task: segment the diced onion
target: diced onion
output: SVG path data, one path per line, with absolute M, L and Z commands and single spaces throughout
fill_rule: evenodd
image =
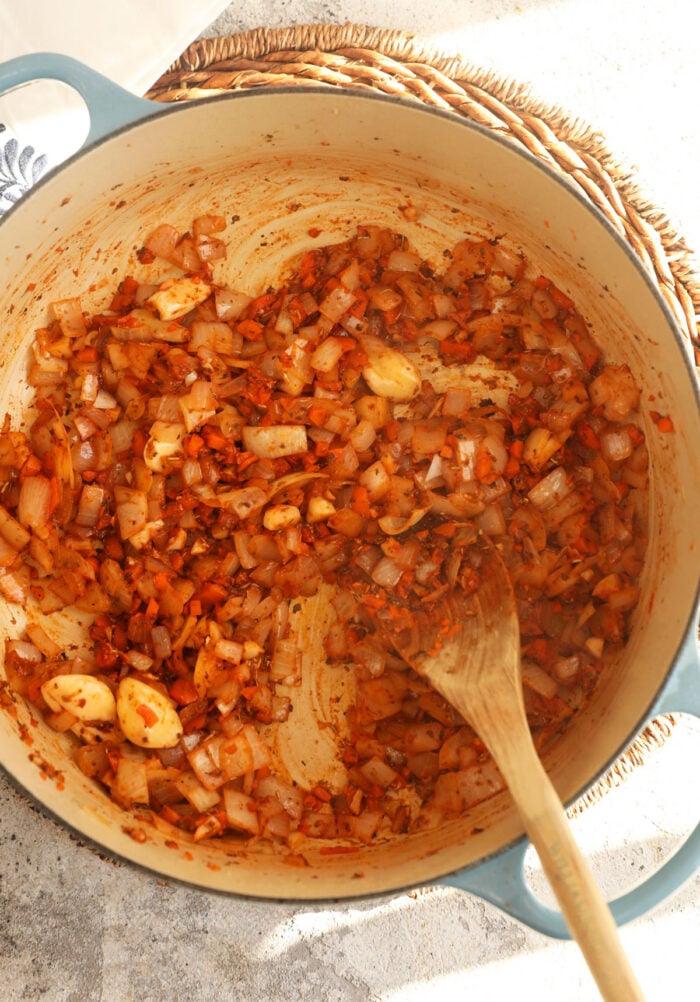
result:
M 212 210 L 185 226 L 160 225 L 148 235 L 125 276 L 92 316 L 76 296 L 53 303 L 47 326 L 37 330 L 27 367 L 32 413 L 19 430 L 6 418 L 0 433 L 0 597 L 26 608 L 27 629 L 4 645 L 4 670 L 12 697 L 31 700 L 30 714 L 58 733 L 70 732 L 78 768 L 140 822 L 194 844 L 228 836 L 226 854 L 246 841 L 303 866 L 309 839 L 329 839 L 328 851 L 350 850 L 444 825 L 503 788 L 503 779 L 477 735 L 398 651 L 431 651 L 450 641 L 452 592 L 478 592 L 487 570 L 481 545 L 490 536 L 509 567 L 519 612 L 525 706 L 536 743 L 550 740 L 590 698 L 599 675 L 615 670 L 635 621 L 646 545 L 650 450 L 636 416 L 641 396 L 629 366 L 607 364 L 572 300 L 501 237 L 474 234 L 425 262 L 406 237 L 370 222 L 331 247 L 316 242 L 327 221 L 309 230 L 309 245 L 283 282 L 242 292 L 219 284 L 227 218 Z M 78 615 L 86 641 L 66 648 L 61 623 Z M 396 206 L 409 223 L 425 210 L 409 204 Z M 673 434 L 671 414 L 656 418 L 660 432 Z M 334 726 L 305 717 L 310 704 Z M 435 625 L 438 638 L 423 636 L 423 623 Z
M 321 342 L 311 355 L 310 362 L 311 367 L 317 371 L 322 372 L 329 372 L 335 367 L 347 347 L 348 341 L 349 340 L 337 337 L 328 337 Z
M 247 450 L 262 458 L 267 458 L 271 459 L 294 455 L 306 452 L 308 446 L 306 428 L 301 425 L 268 425 L 266 426 L 243 426 L 242 431 L 243 443 Z
M 393 250 L 387 260 L 387 268 L 392 271 L 409 272 L 417 272 L 421 262 L 418 255 L 410 251 Z
M 397 565 L 393 559 L 389 557 L 382 557 L 375 565 L 372 570 L 371 576 L 373 581 L 379 586 L 387 588 L 392 588 L 398 583 L 402 576 L 403 572 Z
M 365 469 L 359 476 L 359 483 L 366 488 L 371 499 L 376 500 L 384 496 L 391 489 L 391 479 L 384 464 L 379 460 Z
M 56 504 L 51 481 L 43 475 L 28 476 L 22 481 L 17 508 L 18 520 L 22 525 L 35 531 L 41 533 L 46 531 L 51 513 Z
M 342 286 L 338 286 L 329 293 L 319 304 L 319 310 L 324 317 L 335 323 L 352 307 L 355 302 L 355 296 L 352 291 Z
M 624 428 L 619 428 L 611 427 L 602 433 L 600 437 L 601 451 L 605 459 L 611 462 L 621 462 L 631 456 L 633 451 L 633 446 L 629 432 Z
M 557 467 L 540 480 L 528 493 L 529 500 L 538 508 L 548 508 L 564 498 L 573 489 L 565 468 Z
M 546 698 L 550 699 L 556 696 L 558 688 L 557 682 L 537 665 L 533 662 L 527 661 L 523 661 L 521 667 L 521 672 L 524 684 Z
M 82 489 L 75 521 L 81 526 L 93 528 L 97 525 L 102 507 L 105 491 L 101 486 L 97 485 L 85 484 Z

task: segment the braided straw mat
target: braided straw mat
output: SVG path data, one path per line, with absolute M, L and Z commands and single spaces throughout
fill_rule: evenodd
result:
M 696 361 L 700 366 L 700 275 L 694 256 L 664 215 L 641 196 L 632 177 L 617 164 L 599 135 L 580 122 L 572 121 L 562 110 L 536 102 L 523 86 L 421 46 L 403 32 L 349 24 L 341 26 L 313 24 L 281 29 L 261 29 L 194 42 L 153 86 L 146 97 L 163 102 L 196 100 L 231 91 L 283 85 L 297 85 L 372 90 L 409 99 L 462 116 L 496 132 L 574 182 L 631 246 L 655 281 L 682 332 L 693 343 Z M 598 783 L 569 810 L 572 814 L 584 809 L 620 783 L 672 734 L 676 719 L 670 713 L 652 720 Z

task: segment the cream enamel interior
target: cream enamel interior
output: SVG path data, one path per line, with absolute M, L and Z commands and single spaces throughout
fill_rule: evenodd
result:
M 568 801 L 591 783 L 641 726 L 694 616 L 700 569 L 700 526 L 688 513 L 700 495 L 700 418 L 697 387 L 686 352 L 637 263 L 565 182 L 554 178 L 513 147 L 476 128 L 425 109 L 353 93 L 297 90 L 254 92 L 182 107 L 134 126 L 90 149 L 44 182 L 0 226 L 2 377 L 0 384 L 0 410 L 20 423 L 28 396 L 24 374 L 34 329 L 44 323 L 52 299 L 81 294 L 88 308 L 103 305 L 116 280 L 128 273 L 144 274 L 134 255 L 144 235 L 162 220 L 186 227 L 197 213 L 212 211 L 236 218 L 226 232 L 230 254 L 219 276 L 244 291 L 255 292 L 278 280 L 299 250 L 347 236 L 359 222 L 381 223 L 404 232 L 425 256 L 438 264 L 443 250 L 465 235 L 504 235 L 575 299 L 612 361 L 629 361 L 641 386 L 647 434 L 652 448 L 651 537 L 641 603 L 626 657 L 601 687 L 594 702 L 551 751 L 546 762 L 559 793 Z M 19 784 L 63 821 L 107 850 L 169 876 L 209 888 L 268 897 L 322 898 L 365 894 L 425 882 L 472 863 L 512 841 L 521 831 L 507 794 L 498 795 L 459 822 L 347 854 L 324 854 L 310 842 L 303 867 L 257 846 L 180 844 L 124 816 L 70 763 L 60 737 L 41 726 L 19 705 L 17 719 L 0 713 L 0 761 Z M 12 636 L 22 627 L 23 610 L 0 608 L 0 634 Z M 646 414 L 648 408 L 672 413 L 676 434 L 660 436 Z M 60 763 L 61 781 L 42 778 L 43 762 Z M 400 210 L 410 203 L 418 213 L 409 223 Z

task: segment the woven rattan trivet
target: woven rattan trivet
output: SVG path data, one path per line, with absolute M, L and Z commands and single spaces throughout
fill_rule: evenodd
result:
M 271 30 L 263 29 L 194 42 L 148 92 L 147 97 L 164 102 L 200 99 L 235 90 L 296 85 L 372 90 L 399 96 L 455 113 L 499 133 L 578 185 L 631 247 L 652 276 L 683 333 L 694 345 L 696 361 L 700 366 L 700 276 L 696 260 L 663 213 L 642 197 L 631 174 L 618 165 L 599 135 L 579 121 L 573 121 L 560 109 L 546 106 L 532 98 L 525 87 L 424 47 L 406 33 L 358 25 L 314 25 Z M 669 713 L 653 720 L 587 795 L 571 807 L 570 814 L 586 808 L 623 780 L 671 735 L 676 719 Z

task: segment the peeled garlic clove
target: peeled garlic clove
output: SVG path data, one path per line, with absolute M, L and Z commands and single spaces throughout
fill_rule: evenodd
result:
M 97 722 L 112 723 L 116 720 L 117 712 L 115 698 L 109 686 L 93 676 L 81 674 L 56 675 L 41 686 L 42 696 L 51 710 L 55 712 L 67 710 L 81 722 Z
M 151 686 L 137 679 L 128 677 L 121 681 L 118 688 L 116 706 L 118 719 L 125 737 L 135 745 L 148 748 L 173 748 L 179 741 L 183 734 L 182 724 L 174 706 L 166 696 Z
M 418 367 L 401 352 L 387 345 L 379 338 L 372 335 L 360 335 L 359 339 L 369 361 L 362 369 L 362 373 L 368 385 L 377 396 L 399 402 L 411 400 L 421 390 L 421 375 Z

